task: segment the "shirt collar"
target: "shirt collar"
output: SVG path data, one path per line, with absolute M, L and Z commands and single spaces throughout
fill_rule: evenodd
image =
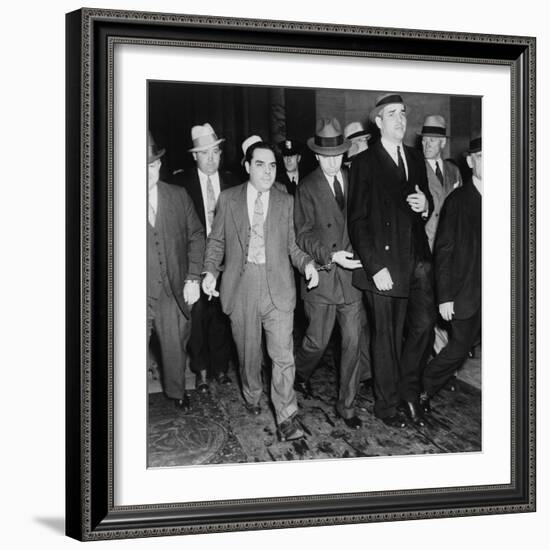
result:
M 481 180 L 475 176 L 472 176 L 472 181 L 474 185 L 480 194 L 480 195 L 484 194 L 482 192 L 483 188 L 483 184 L 482 180 Z

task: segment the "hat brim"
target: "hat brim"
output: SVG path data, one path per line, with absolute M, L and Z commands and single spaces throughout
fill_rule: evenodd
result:
M 374 123 L 376 118 L 383 109 L 389 105 L 398 104 L 403 104 L 406 110 L 410 109 L 409 108 L 404 102 L 396 102 L 394 103 L 388 103 L 375 107 L 370 111 L 369 116 L 369 120 Z
M 366 131 L 362 131 L 354 133 L 347 137 L 346 139 L 351 140 L 353 140 L 360 137 L 365 137 L 368 139 L 367 140 L 371 138 L 372 137 L 370 133 L 369 133 L 365 130 Z
M 322 147 L 315 144 L 314 137 L 312 137 L 307 140 L 307 144 L 310 149 L 314 152 L 322 155 L 329 156 L 336 156 L 344 153 L 351 147 L 351 143 L 349 140 L 345 139 L 341 145 L 334 147 Z
M 217 140 L 216 140 L 212 143 L 207 145 L 196 147 L 194 147 L 188 150 L 188 152 L 197 152 L 207 150 L 215 146 L 216 146 L 225 141 L 225 138 L 221 138 Z
M 155 154 L 151 156 L 148 156 L 148 164 L 149 164 L 162 157 L 165 153 L 165 148 L 161 149 Z
M 417 130 L 416 135 L 418 136 L 425 137 L 434 137 L 449 138 L 450 136 L 449 134 L 445 133 L 444 135 L 431 132 L 422 133 L 421 130 L 419 133 Z

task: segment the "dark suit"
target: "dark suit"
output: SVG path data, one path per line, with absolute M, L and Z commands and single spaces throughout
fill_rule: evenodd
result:
M 158 203 L 154 228 L 147 223 L 147 255 L 148 337 L 154 329 L 157 334 L 161 348 L 164 390 L 169 398 L 182 399 L 185 387 L 184 372 L 186 361 L 186 345 L 189 336 L 191 309 L 183 300 L 183 288 L 186 280 L 200 280 L 205 242 L 204 233 L 192 203 L 186 191 L 160 181 L 157 185 L 158 193 Z
M 425 194 L 429 204 L 429 214 L 433 209 L 433 202 L 428 187 L 425 162 L 419 152 L 404 145 L 403 150 L 408 169 L 408 178 L 404 181 L 395 162 L 380 141 L 358 155 L 353 162 L 348 207 L 348 220 L 351 242 L 364 267 L 353 272 L 353 284 L 364 291 L 371 314 L 370 320 L 373 324 L 373 360 L 375 396 L 375 413 L 382 418 L 394 415 L 400 400 L 414 401 L 420 389 L 419 378 L 435 319 L 431 256 L 424 226 L 425 220 L 421 214 L 413 212 L 406 201 L 407 195 L 415 193 L 415 185 Z M 378 291 L 372 277 L 384 268 L 388 268 L 394 287 L 388 291 Z M 403 344 L 405 323 L 407 328 L 407 336 Z
M 451 324 L 451 337 L 448 344 L 428 365 L 424 373 L 424 389 L 430 396 L 435 394 L 462 365 L 480 332 L 481 322 L 481 196 L 470 179 L 463 187 L 454 191 L 446 200 L 442 210 L 434 251 L 437 303 L 454 302 L 454 314 Z
M 363 308 L 361 292 L 352 285 L 352 272 L 332 263 L 328 270 L 319 271 L 319 285 L 308 292 L 304 279 L 302 283 L 302 294 L 306 315 L 309 322 L 303 342 L 296 356 L 296 371 L 305 381 L 309 378 L 322 356 L 329 341 L 336 319 L 340 327 L 342 343 L 339 396 L 336 407 L 341 417 L 348 418 L 354 416 L 354 403 L 360 379 L 360 341 L 365 312 Z M 294 215 L 297 245 L 321 265 L 329 264 L 331 253 L 342 250 L 353 252 L 348 234 L 346 209 L 340 210 L 323 170 L 319 167 L 300 183 L 296 194 Z M 347 175 L 342 171 L 344 199 L 349 193 Z
M 210 299 L 202 292 L 198 302 L 193 306 L 192 315 L 191 335 L 189 343 L 192 370 L 196 373 L 206 371 L 208 377 L 214 378 L 227 371 L 232 349 L 231 333 L 228 319 L 221 310 L 219 298 L 214 297 Z M 187 191 L 193 202 L 195 209 L 203 227 L 206 231 L 205 205 L 197 168 L 178 174 L 173 180 Z M 220 187 L 220 192 L 239 184 L 238 179 L 229 172 L 218 172 Z
M 220 298 L 223 310 L 230 317 L 233 335 L 240 361 L 240 371 L 244 397 L 249 405 L 258 405 L 262 392 L 261 369 L 261 336 L 263 327 L 266 337 L 267 350 L 273 362 L 272 373 L 271 397 L 279 425 L 297 411 L 296 397 L 293 388 L 295 370 L 292 341 L 292 325 L 296 296 L 292 264 L 303 273 L 311 258 L 299 249 L 295 241 L 292 197 L 273 186 L 269 193 L 269 201 L 266 220 L 264 224 L 265 246 L 265 264 L 248 263 L 248 249 L 250 237 L 250 223 L 247 205 L 247 192 L 248 182 L 223 192 L 220 196 L 212 230 L 209 236 L 205 256 L 204 271 L 219 277 L 222 260 L 225 265 L 220 290 Z

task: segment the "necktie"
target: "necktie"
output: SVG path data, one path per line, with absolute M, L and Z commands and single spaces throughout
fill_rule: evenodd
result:
M 152 227 L 155 227 L 156 215 L 156 213 L 151 203 L 149 201 L 148 206 L 148 221 Z
M 249 244 L 248 261 L 257 264 L 265 264 L 264 226 L 264 220 L 263 203 L 261 199 L 262 192 L 258 192 L 254 205 L 254 209 L 252 222 L 250 239 Z
M 206 185 L 207 205 L 206 203 L 207 210 L 208 228 L 211 229 L 213 222 L 216 203 L 216 200 L 213 185 L 210 176 L 208 176 Z
M 401 154 L 401 150 L 400 146 L 397 146 L 398 166 L 399 171 L 402 181 L 407 181 L 406 172 L 404 163 L 403 158 Z
M 333 183 L 335 198 L 338 205 L 341 211 L 343 211 L 345 207 L 345 204 L 344 197 L 341 185 L 337 177 L 335 175 Z
M 436 161 L 436 168 L 435 173 L 437 177 L 441 184 L 442 186 L 444 182 L 443 178 L 443 175 L 440 168 L 439 163 L 440 162 Z

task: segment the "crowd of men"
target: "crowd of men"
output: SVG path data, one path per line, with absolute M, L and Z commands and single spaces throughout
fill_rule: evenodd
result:
M 431 410 L 430 399 L 454 376 L 479 338 L 481 327 L 481 218 L 482 164 L 481 137 L 473 138 L 465 155 L 473 177 L 463 182 L 456 164 L 441 157 L 449 135 L 442 115 L 427 115 L 421 130 L 422 152 L 403 143 L 407 125 L 406 103 L 397 92 L 379 95 L 368 117 L 380 130 L 380 139 L 370 146 L 370 135 L 359 122 L 350 122 L 343 131 L 337 119 L 321 119 L 307 144 L 319 165 L 307 175 L 300 166 L 303 145 L 290 138 L 274 146 L 253 135 L 242 143 L 246 182 L 220 170 L 223 140 L 208 123 L 191 128 L 192 154 L 197 168 L 174 175 L 168 184 L 159 180 L 163 151 L 148 135 L 148 333 L 156 332 L 160 343 L 163 389 L 183 411 L 191 407 L 184 380 L 187 358 L 196 377 L 198 391 L 209 392 L 209 383 L 240 384 L 245 409 L 252 415 L 260 415 L 263 389 L 262 368 L 267 355 L 271 363 L 270 394 L 281 442 L 303 438 L 296 392 L 312 396 L 311 377 L 327 349 L 337 322 L 340 336 L 335 412 L 349 429 L 363 428 L 355 407 L 360 384 L 372 380 L 375 401 L 374 414 L 390 427 L 423 426 Z M 296 325 L 294 315 L 297 304 L 307 323 L 295 347 Z M 234 381 L 227 375 L 234 348 L 239 379 Z

